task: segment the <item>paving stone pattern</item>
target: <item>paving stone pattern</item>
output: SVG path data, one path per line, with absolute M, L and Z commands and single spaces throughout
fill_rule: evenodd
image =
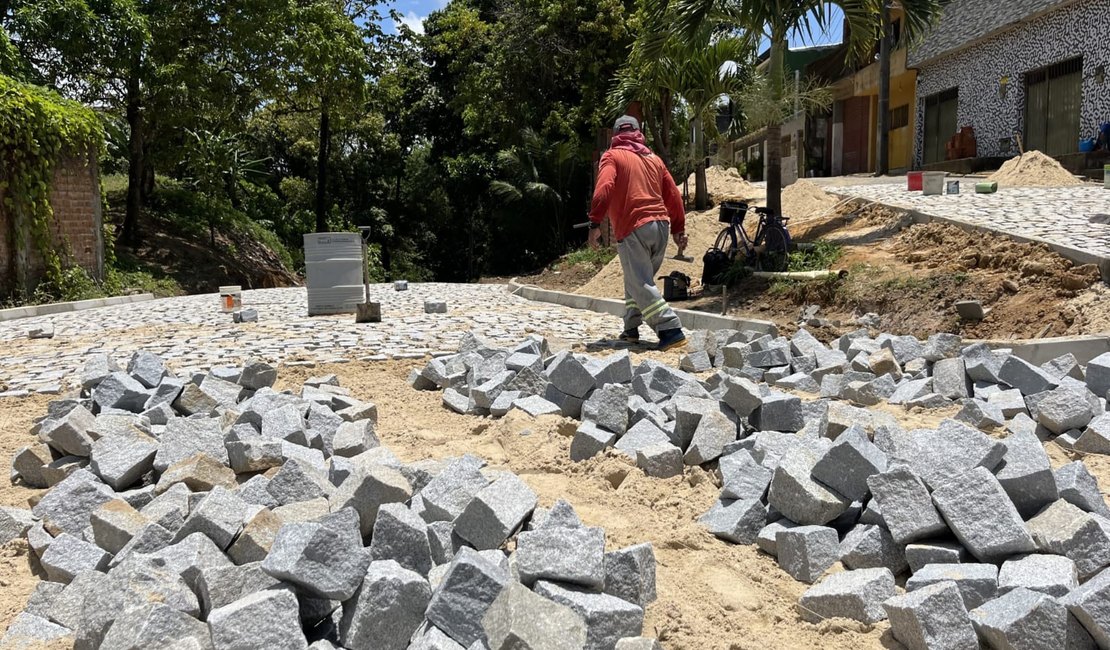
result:
M 284 362 L 315 363 L 415 358 L 456 352 L 461 335 L 467 330 L 506 344 L 532 332 L 576 342 L 613 335 L 620 323 L 605 315 L 529 301 L 509 294 L 503 285 L 463 284 L 412 284 L 407 291 L 397 292 L 392 285 L 371 285 L 371 300 L 382 303 L 383 323 L 355 325 L 354 314 L 308 317 L 306 291 L 302 287 L 243 291 L 243 305 L 259 310 L 258 323 L 234 324 L 231 314 L 220 313 L 217 294 L 160 299 L 147 302 L 10 321 L 0 323 L 0 344 L 6 352 L 0 356 L 0 384 L 7 384 L 9 394 L 22 395 L 29 392 L 58 393 L 84 364 L 87 353 L 106 353 L 122 364 L 138 349 L 158 355 L 183 376 L 215 367 L 240 365 L 251 356 L 275 365 Z M 425 314 L 425 300 L 447 300 L 452 308 L 448 314 Z M 28 331 L 49 325 L 56 330 L 53 340 L 28 340 Z
M 1033 237 L 1077 249 L 1110 260 L 1110 193 L 1099 186 L 1056 188 L 1002 188 L 995 194 L 983 195 L 975 194 L 972 179 L 962 179 L 960 195 L 923 196 L 921 192 L 908 192 L 904 182 L 828 188 L 838 194 L 861 197 L 889 205 L 1026 237 Z

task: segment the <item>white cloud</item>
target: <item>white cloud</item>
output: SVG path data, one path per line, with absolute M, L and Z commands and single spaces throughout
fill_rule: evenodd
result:
M 418 34 L 424 34 L 424 27 L 423 23 L 427 16 L 418 16 L 415 11 L 410 10 L 402 17 L 400 21 L 394 21 L 394 27 L 399 31 L 402 24 L 406 26 L 414 32 Z

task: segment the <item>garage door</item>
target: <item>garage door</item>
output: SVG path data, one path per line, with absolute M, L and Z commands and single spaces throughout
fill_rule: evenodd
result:
M 1081 103 L 1082 69 L 1082 58 L 1076 58 L 1026 73 L 1025 138 L 1025 150 L 1038 150 L 1054 157 L 1078 151 Z
M 843 125 L 843 143 L 842 174 L 848 174 L 863 173 L 869 171 L 868 166 L 870 111 L 870 96 L 850 98 L 844 102 Z
M 943 162 L 946 158 L 946 143 L 957 133 L 958 89 L 954 88 L 925 98 L 924 151 L 924 164 Z

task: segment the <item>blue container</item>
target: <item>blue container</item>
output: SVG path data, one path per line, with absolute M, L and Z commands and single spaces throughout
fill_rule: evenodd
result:
M 1089 153 L 1095 150 L 1096 143 L 1096 139 L 1081 139 L 1079 142 L 1079 153 Z

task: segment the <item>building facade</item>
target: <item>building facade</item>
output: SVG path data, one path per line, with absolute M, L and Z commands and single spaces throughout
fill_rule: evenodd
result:
M 973 128 L 978 158 L 1007 157 L 1017 154 L 1018 136 L 1025 150 L 1036 149 L 1060 158 L 1080 151 L 1080 138 L 1095 138 L 1100 125 L 1110 121 L 1110 79 L 1106 78 L 1110 61 L 1110 0 L 959 0 L 948 7 L 936 28 L 910 52 L 908 65 L 917 70 L 914 166 L 919 167 L 945 161 L 945 144 L 961 127 Z

